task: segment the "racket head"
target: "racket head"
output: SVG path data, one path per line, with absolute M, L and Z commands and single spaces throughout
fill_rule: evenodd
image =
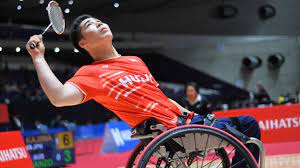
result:
M 64 33 L 65 27 L 65 21 L 64 16 L 62 10 L 59 5 L 56 1 L 50 1 L 46 9 L 47 9 L 49 19 L 53 29 L 56 33 L 60 35 Z

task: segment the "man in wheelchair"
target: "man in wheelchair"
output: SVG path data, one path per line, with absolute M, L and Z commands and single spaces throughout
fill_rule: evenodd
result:
M 213 114 L 209 114 L 206 116 L 196 114 L 186 109 L 181 106 L 176 102 L 170 99 L 169 99 L 172 103 L 176 105 L 181 112 L 182 110 L 182 115 L 178 115 L 177 126 L 180 126 L 190 124 L 196 124 L 212 126 L 223 130 L 228 132 L 239 139 L 245 143 L 248 139 L 247 138 L 251 137 L 260 140 L 260 131 L 259 126 L 257 122 L 253 117 L 249 116 L 244 116 L 228 118 L 221 118 L 215 119 Z M 144 135 L 151 134 L 152 130 L 151 131 L 151 126 L 161 123 L 156 118 L 152 117 L 150 119 L 146 120 L 132 129 L 132 133 L 135 135 Z M 257 146 L 253 144 L 246 144 L 246 146 L 252 154 L 257 162 L 259 161 L 259 150 Z M 232 160 L 233 165 L 243 158 L 237 153 Z M 239 167 L 243 168 L 245 166 L 242 164 L 238 165 L 233 166 L 235 167 Z M 246 134 L 246 139 L 245 137 Z
M 171 100 L 158 88 L 158 84 L 149 71 L 146 65 L 139 57 L 133 56 L 120 56 L 112 44 L 113 35 L 108 25 L 102 21 L 89 15 L 83 15 L 76 18 L 72 26 L 70 35 L 73 45 L 84 55 L 93 60 L 91 64 L 83 66 L 77 71 L 75 75 L 63 85 L 52 72 L 44 57 L 45 49 L 41 35 L 32 36 L 28 42 L 26 47 L 32 58 L 42 88 L 53 105 L 58 107 L 75 105 L 80 104 L 92 99 L 115 113 L 121 119 L 134 128 L 153 117 L 157 122 L 162 124 L 169 129 L 186 124 L 203 124 L 204 118 L 198 115 L 193 116 L 191 112 L 185 109 L 175 102 Z M 226 130 L 226 125 L 230 125 L 246 135 L 252 137 L 260 138 L 260 133 L 258 125 L 254 118 L 247 116 L 242 116 L 234 120 L 225 118 L 216 120 L 213 126 Z M 248 146 L 253 155 L 258 159 L 258 153 L 256 147 Z M 33 42 L 39 45 L 34 49 L 30 49 L 29 45 Z M 185 118 L 183 112 L 189 113 L 189 117 Z

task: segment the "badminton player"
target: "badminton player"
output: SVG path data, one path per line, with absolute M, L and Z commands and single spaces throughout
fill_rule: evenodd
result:
M 75 73 L 75 75 L 64 83 L 59 81 L 50 68 L 45 59 L 45 48 L 41 35 L 35 35 L 30 38 L 27 44 L 27 49 L 31 57 L 36 70 L 41 87 L 53 105 L 57 107 L 77 105 L 92 99 L 99 103 L 116 114 L 121 119 L 127 123 L 133 128 L 151 117 L 168 128 L 172 128 L 181 124 L 182 112 L 190 113 L 189 111 L 167 97 L 158 87 L 158 83 L 151 74 L 143 61 L 138 56 L 121 56 L 114 47 L 112 43 L 113 35 L 108 25 L 100 20 L 89 15 L 81 15 L 75 19 L 71 28 L 70 36 L 73 44 L 81 53 L 90 57 L 93 61 L 91 64 L 83 66 Z M 260 130 L 257 121 L 253 118 L 249 116 L 243 116 L 238 118 L 239 124 L 234 124 L 231 119 L 224 118 L 218 120 L 214 126 L 225 130 L 225 123 L 229 124 L 248 136 L 260 139 Z M 195 115 L 190 123 L 201 123 L 203 120 L 203 116 Z M 258 149 L 252 146 L 247 146 L 258 160 Z M 30 49 L 29 46 L 32 42 L 39 45 L 34 49 Z M 236 160 L 240 159 L 235 155 Z

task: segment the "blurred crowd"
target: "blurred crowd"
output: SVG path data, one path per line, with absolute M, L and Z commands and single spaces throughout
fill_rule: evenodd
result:
M 20 100 L 27 101 L 42 101 L 47 99 L 46 95 L 43 92 L 39 84 L 37 76 L 35 72 L 24 68 L 22 68 L 18 70 L 4 70 L 0 71 L 0 78 L 6 80 L 0 80 L 0 102 L 3 102 L 8 103 L 11 101 L 16 101 Z M 58 71 L 54 71 L 54 72 L 61 81 L 65 81 L 66 80 L 74 73 L 71 69 L 66 69 L 64 70 Z
M 201 91 L 206 88 L 201 88 L 194 82 L 187 83 L 185 86 L 173 84 L 169 84 L 161 82 L 160 87 L 163 92 L 169 97 L 178 102 L 185 107 L 190 110 L 202 115 L 207 115 L 213 111 L 246 108 L 252 107 L 271 106 L 281 104 L 285 104 L 300 103 L 300 94 L 298 90 L 293 93 L 288 93 L 281 95 L 276 99 L 272 100 L 266 88 L 259 82 L 257 82 L 256 91 L 249 92 L 249 98 L 244 100 L 236 100 L 228 102 L 220 101 L 212 101 L 211 96 Z M 23 69 L 18 70 L 4 70 L 0 71 L 0 78 L 5 80 L 0 80 L 0 103 L 6 103 L 8 104 L 14 101 L 43 102 L 47 100 L 47 98 L 40 86 L 35 71 Z M 64 127 L 68 129 L 74 129 L 76 126 L 76 121 L 71 122 L 61 118 L 63 117 L 59 115 L 54 118 L 49 120 L 47 123 L 37 120 L 34 121 L 34 127 L 42 131 L 47 131 L 49 128 Z M 65 69 L 58 71 L 54 71 L 58 78 L 63 82 L 70 78 L 75 72 L 73 69 Z M 13 116 L 13 120 L 16 128 L 23 129 L 22 124 L 22 119 L 18 116 Z M 119 120 L 115 115 L 111 115 L 111 120 Z
M 6 124 L 0 124 L 0 131 L 19 130 L 23 131 L 26 130 L 38 130 L 42 132 L 42 133 L 46 133 L 51 128 L 62 128 L 67 130 L 74 131 L 76 130 L 77 125 L 75 121 L 69 121 L 65 119 L 63 119 L 61 115 L 57 115 L 53 118 L 51 118 L 47 121 L 49 122 L 39 120 L 37 119 L 32 122 L 25 120 L 22 116 L 18 115 L 10 115 L 10 122 Z

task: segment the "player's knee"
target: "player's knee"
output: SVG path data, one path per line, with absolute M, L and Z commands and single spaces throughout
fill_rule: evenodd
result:
M 260 139 L 260 129 L 258 121 L 253 117 L 251 116 L 247 116 L 247 118 L 249 125 L 250 129 L 253 130 L 253 131 L 255 135 L 255 137 Z
M 247 120 L 248 120 L 252 123 L 254 123 L 258 125 L 258 124 L 257 120 L 253 117 L 251 116 L 247 116 Z
M 254 137 L 260 139 L 260 129 L 258 121 L 253 117 L 251 116 L 241 116 L 240 119 L 241 124 L 243 125 L 244 129 L 246 129 L 249 135 L 248 136 Z
M 257 121 L 254 117 L 250 116 L 243 116 L 239 117 L 239 118 L 242 124 L 247 124 L 254 125 L 258 126 L 258 122 Z

